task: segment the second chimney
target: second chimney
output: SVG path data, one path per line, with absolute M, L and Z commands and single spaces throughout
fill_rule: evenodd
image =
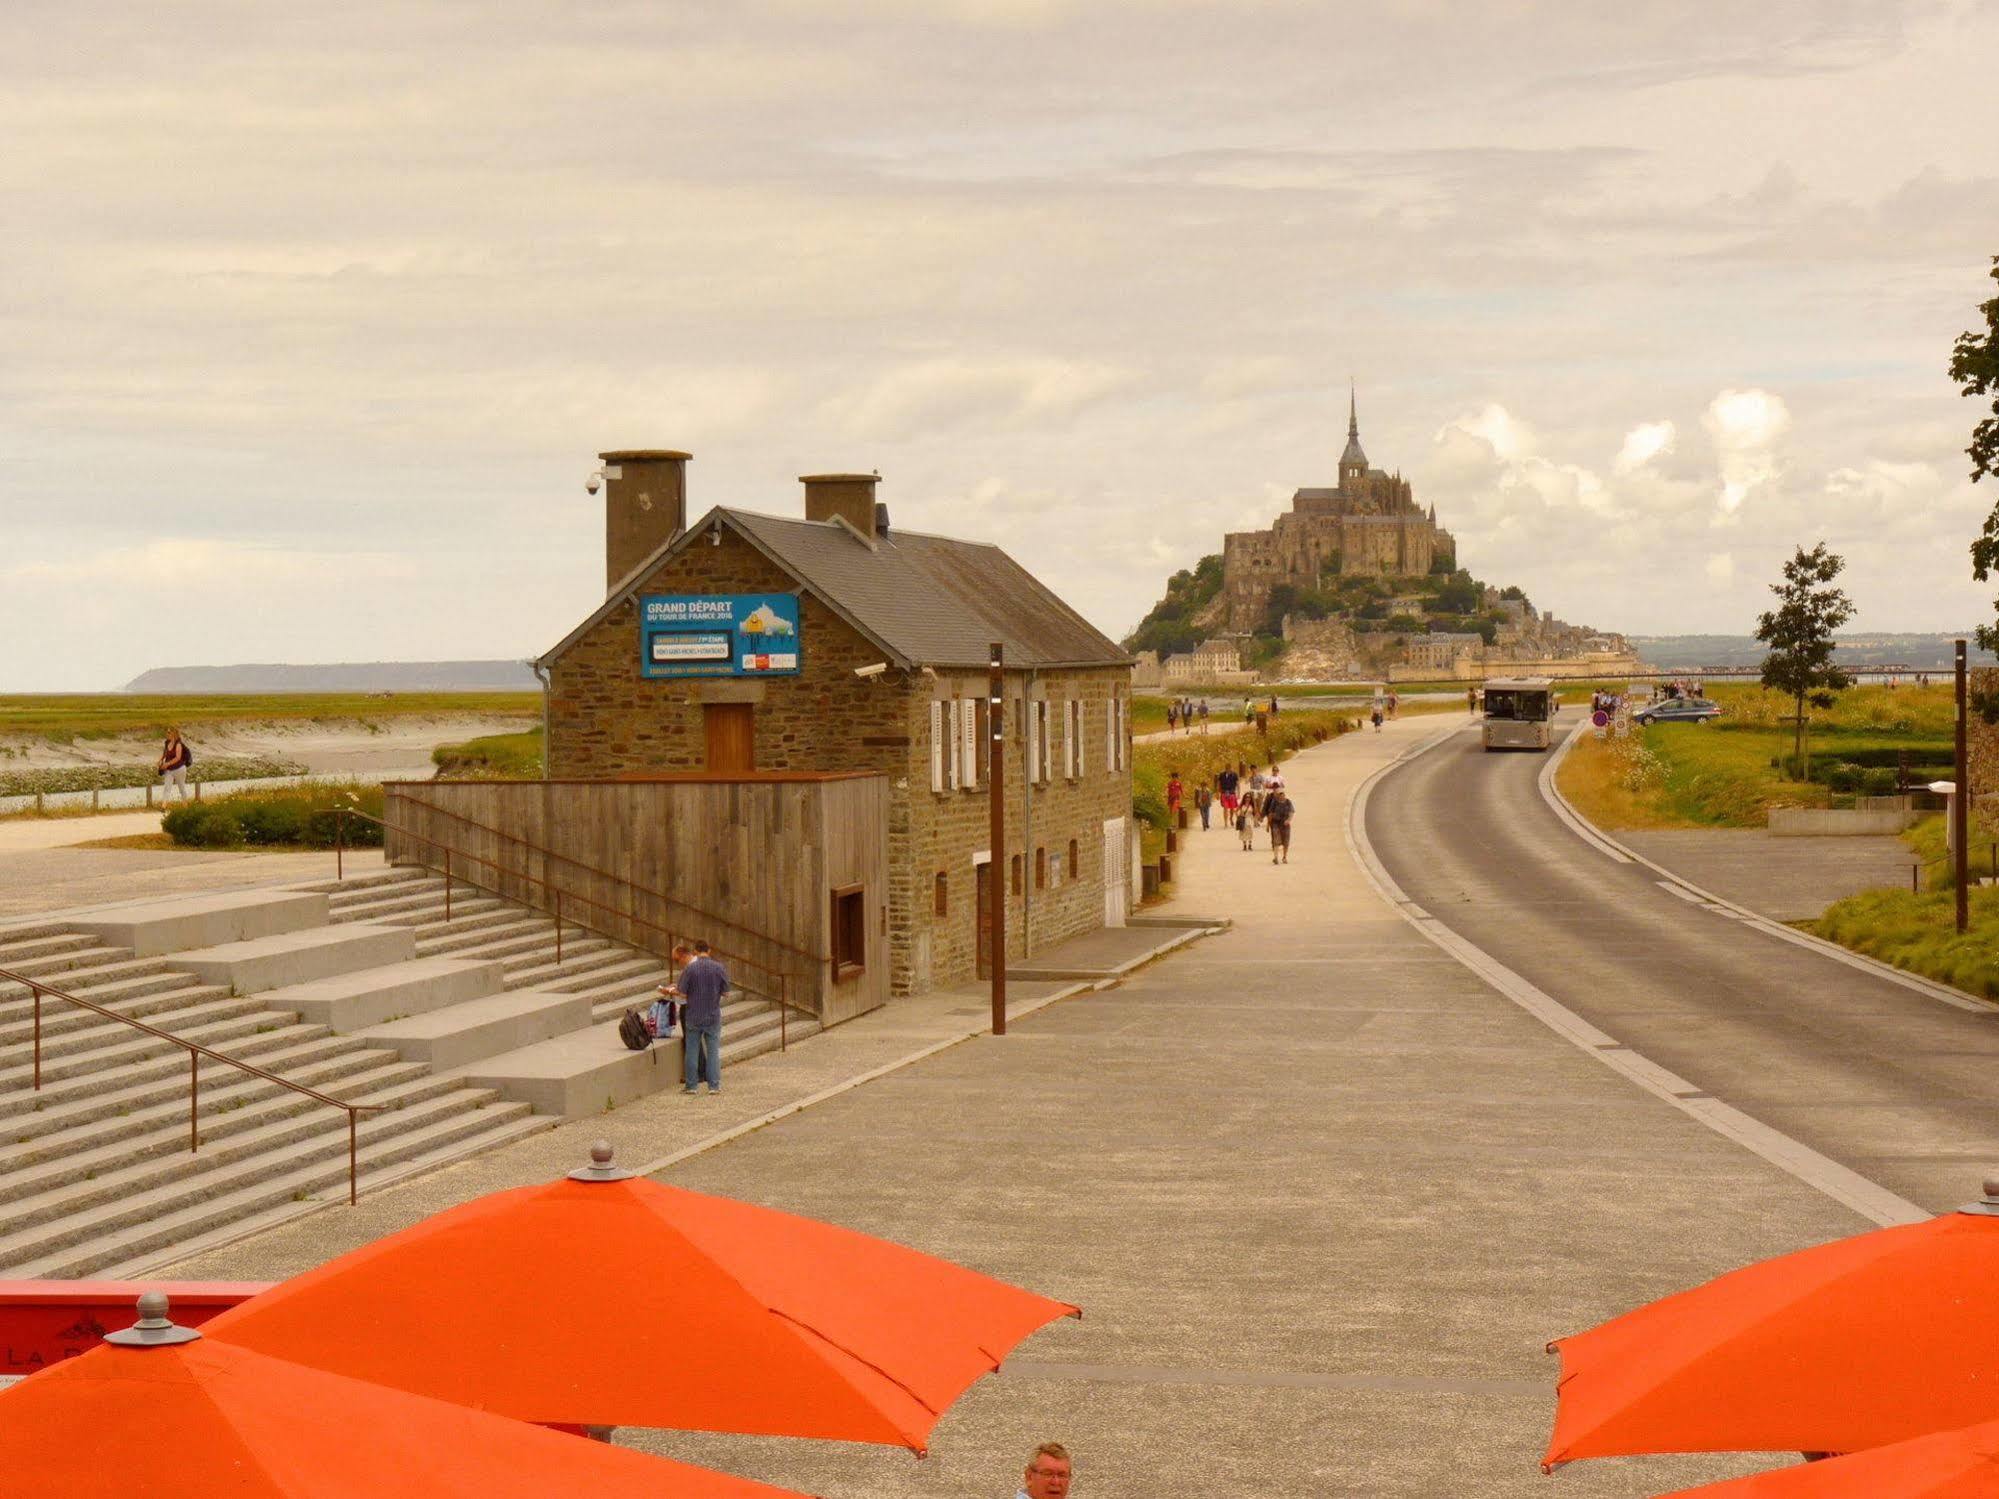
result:
M 676 450 L 617 450 L 598 454 L 604 466 L 605 492 L 607 592 L 658 548 L 685 529 L 685 466 L 691 455 Z
M 875 488 L 880 476 L 871 474 L 822 474 L 801 476 L 805 491 L 805 517 L 811 521 L 829 521 L 837 516 L 847 521 L 864 538 L 872 540 L 876 534 Z

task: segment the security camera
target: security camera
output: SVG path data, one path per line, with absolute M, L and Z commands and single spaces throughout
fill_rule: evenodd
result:
M 870 679 L 882 675 L 889 668 L 884 661 L 871 664 L 854 668 L 854 674 L 859 678 Z
M 604 477 L 602 468 L 591 471 L 588 475 L 585 482 L 586 492 L 591 495 L 595 495 L 600 489 Z

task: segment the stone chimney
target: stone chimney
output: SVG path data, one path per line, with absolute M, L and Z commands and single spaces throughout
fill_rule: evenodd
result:
M 607 592 L 663 544 L 685 529 L 685 466 L 691 455 L 676 450 L 618 450 L 598 454 L 604 465 L 605 495 Z
M 876 534 L 875 488 L 880 476 L 872 474 L 822 474 L 801 476 L 805 491 L 805 517 L 812 521 L 828 521 L 837 516 L 846 520 L 864 538 L 872 540 Z

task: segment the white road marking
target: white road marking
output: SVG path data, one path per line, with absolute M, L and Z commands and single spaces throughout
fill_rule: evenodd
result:
M 1428 738 L 1374 772 L 1356 788 L 1349 805 L 1346 833 L 1350 853 L 1382 897 L 1423 934 L 1507 998 L 1559 1035 L 1638 1086 L 1873 1223 L 1884 1226 L 1925 1221 L 1933 1215 L 1888 1189 L 1708 1094 L 1617 1041 L 1480 948 L 1448 928 L 1404 893 L 1376 856 L 1365 832 L 1365 808 L 1375 784 L 1395 766 L 1440 744 L 1447 734 Z

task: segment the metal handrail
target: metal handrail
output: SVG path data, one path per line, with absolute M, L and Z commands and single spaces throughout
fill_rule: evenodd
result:
M 344 878 L 344 818 L 350 815 L 444 852 L 442 871 L 445 881 L 445 920 L 450 921 L 453 879 L 506 899 L 517 898 L 491 884 L 481 882 L 452 867 L 453 855 L 549 891 L 552 897 L 547 903 L 525 898 L 522 903 L 551 913 L 555 924 L 556 960 L 560 965 L 565 899 L 662 935 L 670 946 L 678 934 L 672 927 L 573 891 L 568 891 L 548 880 L 491 859 L 351 807 L 336 807 L 336 879 Z M 794 1009 L 818 1021 L 818 1010 L 795 1000 L 790 993 L 791 975 L 756 958 L 716 946 L 713 950 L 731 961 L 753 967 L 776 980 L 776 992 L 758 985 L 738 984 L 740 988 L 779 1006 L 780 1050 L 788 1049 L 788 1012 Z M 684 907 L 687 903 L 562 855 L 554 855 L 588 872 L 643 895 L 651 895 Z M 579 927 L 619 941 L 630 940 L 586 921 L 572 921 Z M 532 844 L 503 833 L 499 835 L 533 848 Z M 426 803 L 416 803 L 426 809 L 444 811 Z M 771 939 L 787 951 L 800 951 Z M 750 931 L 736 923 L 728 923 L 740 930 Z M 815 964 L 821 960 L 805 955 Z
M 463 813 L 426 801 L 407 792 L 397 791 L 395 797 L 427 812 L 434 813 L 517 845 L 546 859 L 559 860 L 595 877 L 611 880 L 627 888 L 678 906 L 704 921 L 729 927 L 814 964 L 827 961 L 825 957 L 761 932 L 663 891 L 654 890 L 568 855 L 544 847 L 518 835 L 482 822 Z M 769 972 L 778 971 L 761 964 Z
M 390 1105 L 364 1105 L 341 1100 L 246 1062 L 14 971 L 0 968 L 0 979 L 28 987 L 33 1000 L 33 1091 L 41 1091 L 41 1066 L 42 998 L 44 994 L 93 1012 L 185 1049 L 189 1055 L 190 1114 L 189 1123 L 190 1153 L 198 1152 L 198 1091 L 200 1058 L 205 1056 L 326 1105 L 344 1110 L 348 1114 L 350 1206 L 358 1202 L 357 1115 L 386 1110 Z

